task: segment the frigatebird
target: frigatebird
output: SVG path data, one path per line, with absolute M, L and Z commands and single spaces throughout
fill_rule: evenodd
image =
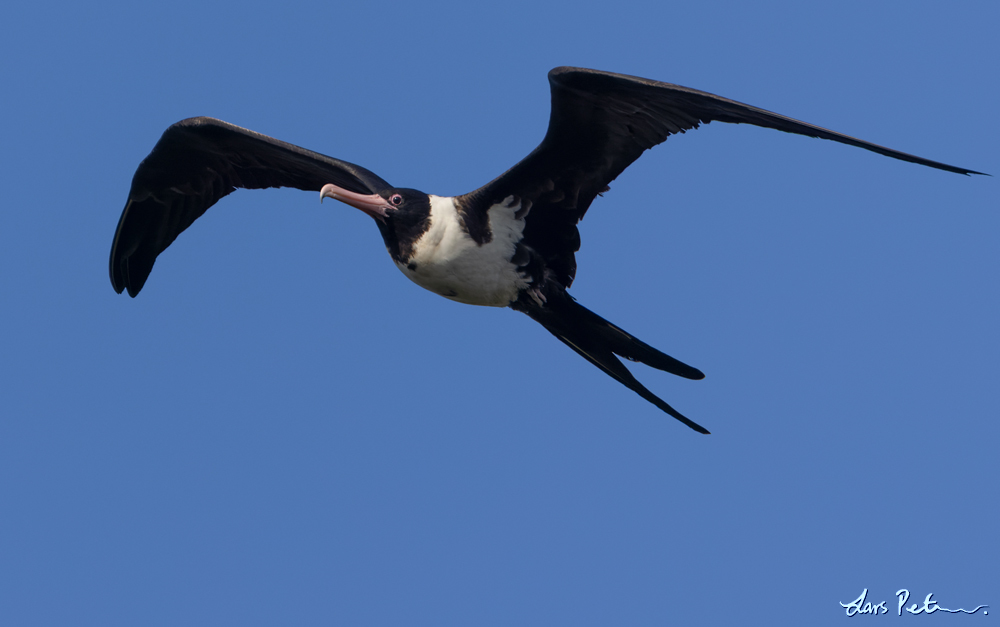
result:
M 393 186 L 369 170 L 213 118 L 199 117 L 183 120 L 169 127 L 137 170 L 111 246 L 110 275 L 114 289 L 134 297 L 142 290 L 157 256 L 214 203 L 239 188 L 294 187 L 339 200 L 372 216 L 396 265 L 412 282 L 451 300 L 474 305 L 504 307 L 523 312 L 580 355 L 649 402 L 700 433 L 710 433 L 645 388 L 617 358 L 623 357 L 687 379 L 703 379 L 704 373 L 657 350 L 577 303 L 567 291 L 575 277 L 580 238 L 577 226 L 596 196 L 645 151 L 674 135 L 713 121 L 748 124 L 843 143 L 902 160 L 965 175 L 980 173 L 900 152 L 705 92 L 653 80 L 588 69 L 560 67 L 550 71 L 551 109 L 548 129 L 540 145 L 525 158 L 487 185 L 461 196 L 445 197 Z

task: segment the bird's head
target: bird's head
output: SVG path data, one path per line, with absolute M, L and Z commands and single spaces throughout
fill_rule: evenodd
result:
M 394 258 L 404 258 L 413 243 L 426 229 L 431 210 L 430 196 L 418 190 L 403 188 L 388 188 L 373 194 L 363 194 L 350 191 L 333 184 L 325 184 L 321 190 L 321 198 L 331 198 L 345 203 L 362 211 L 375 219 L 388 249 Z
M 380 222 L 384 223 L 402 213 L 420 213 L 425 214 L 429 212 L 430 204 L 429 196 L 419 190 L 400 188 L 389 188 L 370 195 L 353 192 L 333 184 L 325 184 L 321 190 L 321 199 L 330 198 L 343 202 L 362 211 Z

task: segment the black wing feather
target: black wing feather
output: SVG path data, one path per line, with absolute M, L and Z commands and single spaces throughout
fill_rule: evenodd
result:
M 375 193 L 390 186 L 386 181 L 362 167 L 317 153 L 214 118 L 198 117 L 184 120 L 169 127 L 150 153 L 138 166 L 113 242 L 110 259 L 111 282 L 118 293 L 127 290 L 130 296 L 136 296 L 142 288 L 158 255 L 170 245 L 177 236 L 220 199 L 239 188 L 256 189 L 279 187 L 289 187 L 318 192 L 325 183 L 333 183 L 359 193 Z
M 549 126 L 543 141 L 531 154 L 489 184 L 461 198 L 466 207 L 488 207 L 512 194 L 533 203 L 525 229 L 525 243 L 540 253 L 567 288 L 575 275 L 575 255 L 580 243 L 576 225 L 593 201 L 618 175 L 648 149 L 666 140 L 672 134 L 681 133 L 710 122 L 744 123 L 844 143 L 898 159 L 961 174 L 981 173 L 910 155 L 722 97 L 673 84 L 619 74 L 579 68 L 559 67 L 549 73 L 552 103 Z

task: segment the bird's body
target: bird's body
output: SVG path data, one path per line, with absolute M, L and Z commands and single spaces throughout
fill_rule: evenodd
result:
M 530 277 L 525 277 L 512 260 L 523 235 L 526 215 L 519 214 L 521 204 L 510 198 L 487 209 L 487 224 L 490 235 L 488 241 L 476 242 L 469 233 L 460 215 L 455 198 L 430 195 L 430 208 L 426 228 L 413 243 L 407 256 L 394 260 L 398 268 L 416 284 L 430 291 L 455 301 L 472 305 L 505 307 L 517 299 L 519 293 L 531 285 Z
M 712 121 L 749 124 L 840 142 L 906 161 L 957 173 L 980 173 L 903 153 L 697 90 L 635 77 L 577 68 L 557 68 L 548 74 L 552 92 L 551 117 L 545 139 L 530 155 L 487 185 L 462 196 L 447 197 L 394 187 L 369 170 L 211 118 L 191 118 L 171 126 L 137 170 L 112 245 L 110 268 L 113 287 L 134 296 L 142 289 L 157 256 L 186 228 L 214 203 L 237 188 L 293 187 L 314 191 L 356 207 L 374 218 L 393 262 L 411 281 L 441 296 L 466 304 L 512 308 L 527 314 L 573 350 L 654 405 L 701 433 L 709 433 L 647 390 L 617 358 L 621 357 L 690 379 L 704 378 L 702 373 L 644 343 L 580 305 L 566 291 L 574 280 L 580 240 L 577 225 L 597 195 L 644 151 L 670 137 Z

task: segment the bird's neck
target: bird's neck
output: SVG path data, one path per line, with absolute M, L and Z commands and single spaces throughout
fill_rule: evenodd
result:
M 455 198 L 429 195 L 430 204 L 420 210 L 393 212 L 385 222 L 377 222 L 387 249 L 395 262 L 404 263 L 410 259 L 418 242 L 427 235 L 433 225 L 440 229 L 445 222 L 456 218 Z

